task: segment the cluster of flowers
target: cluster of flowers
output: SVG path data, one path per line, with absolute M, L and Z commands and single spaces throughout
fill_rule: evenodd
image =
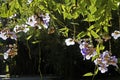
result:
M 106 50 L 107 51 L 102 52 L 104 53 L 102 54 L 97 58 L 94 60 L 95 65 L 98 65 L 98 69 L 102 72 L 100 73 L 104 73 L 108 71 L 108 68 L 106 68 L 110 65 L 112 65 L 118 67 L 117 64 L 117 58 L 115 56 L 111 56 L 111 53 L 110 52 Z
M 17 41 L 17 37 L 16 33 L 22 32 L 27 33 L 30 29 L 30 27 L 32 27 L 36 29 L 43 29 L 41 28 L 47 29 L 49 25 L 50 17 L 48 13 L 45 14 L 33 15 L 27 19 L 26 23 L 25 24 L 17 25 L 13 28 L 13 30 L 12 32 L 9 28 L 5 28 L 1 30 L 0 31 L 0 38 L 4 40 L 7 40 L 8 38 L 13 39 Z M 14 57 L 16 54 L 17 56 L 17 45 L 13 44 L 15 45 L 9 45 L 9 49 L 5 52 L 3 56 L 4 56 L 4 59 L 7 59 L 9 56 Z M 16 15 L 17 14 L 13 15 L 9 18 L 14 18 Z M 31 1 L 32 3 L 32 0 L 28 0 Z
M 117 68 L 117 58 L 115 56 L 111 56 L 110 52 L 106 51 L 105 51 L 101 54 L 99 54 L 101 55 L 94 60 L 95 65 L 96 65 L 100 66 L 97 68 L 102 72 L 100 73 L 104 73 L 108 71 L 108 68 L 106 68 L 110 65 L 116 66 Z M 98 55 L 95 48 L 94 47 L 91 40 L 89 39 L 83 39 L 80 41 L 78 41 L 79 46 L 82 56 L 83 54 L 84 60 L 86 60 L 84 59 L 88 60 L 97 55 Z M 69 38 L 65 40 L 65 42 L 67 46 L 74 45 L 75 44 L 75 40 L 71 39 L 73 38 Z
M 96 49 L 94 47 L 91 41 L 92 40 L 86 39 L 84 39 L 79 42 L 79 47 L 84 58 L 85 61 L 85 59 L 89 60 L 90 58 L 95 56 L 96 55 L 97 55 Z
M 10 31 L 10 29 L 6 28 L 4 28 L 4 29 L 0 31 L 0 38 L 2 38 L 4 40 L 8 39 L 6 38 L 10 38 L 16 40 L 17 40 L 17 36 L 16 36 L 15 32 Z
M 49 25 L 50 17 L 48 13 L 45 14 L 33 15 L 27 19 L 27 20 L 26 24 L 18 25 L 17 24 L 14 28 L 14 31 L 17 33 L 22 31 L 26 33 L 27 32 L 29 31 L 29 26 L 30 26 L 36 29 L 40 29 L 44 28 L 47 29 Z
M 85 59 L 89 60 L 89 59 L 97 54 L 96 50 L 92 44 L 92 42 L 88 39 L 83 39 L 80 41 L 78 41 L 79 45 L 79 47 L 84 58 L 85 61 Z M 75 40 L 71 39 L 73 38 L 69 38 L 65 40 L 65 42 L 67 46 L 74 45 L 75 44 Z
M 5 60 L 8 59 L 9 56 L 12 58 L 17 55 L 17 45 L 15 44 L 9 44 L 8 46 L 8 50 L 6 52 L 5 51 L 3 56 Z

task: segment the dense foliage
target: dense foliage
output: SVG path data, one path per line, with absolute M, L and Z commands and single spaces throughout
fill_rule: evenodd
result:
M 90 72 L 84 75 L 85 76 L 93 76 L 97 74 L 99 70 L 103 73 L 104 73 L 109 70 L 106 68 L 110 65 L 112 65 L 118 68 L 118 64 L 120 55 L 116 54 L 118 57 L 113 56 L 115 51 L 113 50 L 112 43 L 116 43 L 117 45 L 117 40 L 120 36 L 120 31 L 119 33 L 120 27 L 120 4 L 119 0 L 0 0 L 0 36 L 1 38 L 0 43 L 0 47 L 4 50 L 0 50 L 3 55 L 5 60 L 9 58 L 12 58 L 17 55 L 17 44 L 20 40 L 21 41 L 25 43 L 28 49 L 29 58 L 31 58 L 31 52 L 29 44 L 30 44 L 34 45 L 39 43 L 39 47 L 43 47 L 41 45 L 45 44 L 45 40 L 48 44 L 53 45 L 51 44 L 56 43 L 53 38 L 52 40 L 51 34 L 53 36 L 54 34 L 55 41 L 60 44 L 64 46 L 69 46 L 77 44 L 79 44 L 80 51 L 82 54 L 84 59 L 90 60 L 95 63 L 96 67 L 94 73 Z M 117 23 L 115 24 L 114 20 L 113 15 L 117 15 Z M 40 49 L 39 49 L 37 54 L 41 55 Z M 10 42 L 9 39 L 13 39 L 13 42 Z M 113 12 L 117 12 L 117 14 L 115 13 Z M 113 31 L 116 30 L 115 32 Z M 49 43 L 52 42 L 54 43 Z M 56 44 L 55 47 L 57 46 Z

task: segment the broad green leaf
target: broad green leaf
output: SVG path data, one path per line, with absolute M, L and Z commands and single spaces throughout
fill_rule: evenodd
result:
M 90 72 L 83 75 L 84 76 L 93 76 L 93 74 L 94 73 Z
M 90 31 L 92 36 L 95 38 L 99 38 L 100 37 L 97 33 L 92 30 Z

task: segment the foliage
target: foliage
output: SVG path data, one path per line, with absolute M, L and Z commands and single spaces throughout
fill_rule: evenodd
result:
M 111 22 L 112 18 L 112 11 L 115 10 L 119 10 L 119 6 L 118 3 L 120 3 L 119 0 L 32 0 L 30 3 L 29 0 L 1 0 L 0 3 L 0 21 L 1 19 L 0 28 L 1 30 L 5 28 L 11 28 L 9 29 L 13 31 L 14 27 L 17 25 L 27 24 L 26 23 L 29 17 L 30 17 L 33 15 L 37 15 L 37 17 L 41 17 L 38 15 L 48 13 L 50 16 L 50 20 L 48 28 L 43 28 L 43 25 L 41 20 L 38 20 L 39 24 L 42 28 L 43 29 L 38 29 L 39 26 L 33 28 L 31 25 L 28 25 L 29 31 L 25 33 L 21 32 L 20 33 L 16 33 L 17 37 L 17 40 L 26 41 L 30 41 L 34 44 L 42 42 L 42 39 L 45 38 L 51 34 L 55 34 L 58 36 L 62 36 L 65 38 L 72 37 L 75 42 L 79 42 L 82 39 L 87 38 L 89 37 L 91 41 L 93 39 L 97 41 L 98 42 L 94 45 L 96 49 L 97 53 L 97 55 L 100 55 L 100 51 L 104 51 L 105 47 L 103 43 L 105 42 L 109 42 L 110 41 L 109 30 L 110 27 L 113 27 Z M 94 74 L 92 73 L 91 72 L 84 75 L 85 76 L 93 75 L 98 73 L 97 68 Z M 92 61 L 99 57 L 97 56 L 96 56 L 92 58 Z M 1 42 L 0 42 L 1 44 L 3 43 Z

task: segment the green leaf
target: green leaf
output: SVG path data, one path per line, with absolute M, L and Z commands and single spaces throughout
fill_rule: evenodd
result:
M 98 54 L 92 57 L 92 61 L 93 61 L 100 56 Z
M 100 54 L 100 50 L 99 46 L 101 45 L 97 44 L 96 49 L 97 54 L 99 55 Z
M 73 15 L 72 13 L 73 17 L 72 15 L 73 19 L 77 19 L 79 16 L 80 15 L 76 12 L 75 11 Z
M 91 35 L 95 38 L 99 38 L 100 37 L 97 33 L 92 30 L 91 31 Z
M 89 9 L 92 15 L 93 14 L 95 13 L 97 9 L 96 6 L 92 5 L 89 7 Z
M 65 5 L 61 5 L 62 10 L 65 11 L 67 11 L 65 9 Z
M 100 44 L 100 50 L 104 50 L 105 48 L 106 47 L 102 44 Z
M 98 72 L 99 71 L 98 68 L 97 68 L 94 73 L 95 76 Z
M 90 0 L 91 4 L 93 5 L 98 1 L 95 0 Z
M 91 30 L 96 27 L 93 25 L 91 25 L 88 29 L 89 32 Z
M 109 27 L 105 26 L 104 25 L 103 30 L 108 33 L 109 31 L 108 32 L 108 28 Z
M 59 29 L 59 32 L 63 34 L 63 36 L 68 37 L 68 35 L 69 29 L 66 27 Z
M 85 36 L 86 34 L 87 33 L 83 31 L 81 32 L 77 35 L 77 39 L 79 39 Z
M 33 41 L 32 44 L 35 44 L 41 42 L 39 41 Z
M 3 56 L 3 53 L 0 53 L 0 56 Z
M 94 14 L 89 14 L 86 16 L 88 17 L 83 20 L 85 21 L 92 22 L 98 20 L 100 18 L 96 18 Z
M 118 58 L 118 63 L 120 63 L 120 58 Z
M 70 0 L 65 0 L 66 5 L 68 3 L 69 3 Z
M 91 37 L 91 34 L 88 30 L 87 35 L 87 36 Z
M 93 74 L 94 73 L 90 72 L 83 75 L 84 76 L 93 76 Z
M 69 22 L 73 25 L 79 25 L 79 23 L 71 22 Z
M 31 35 L 27 37 L 26 40 L 28 40 L 33 36 Z

